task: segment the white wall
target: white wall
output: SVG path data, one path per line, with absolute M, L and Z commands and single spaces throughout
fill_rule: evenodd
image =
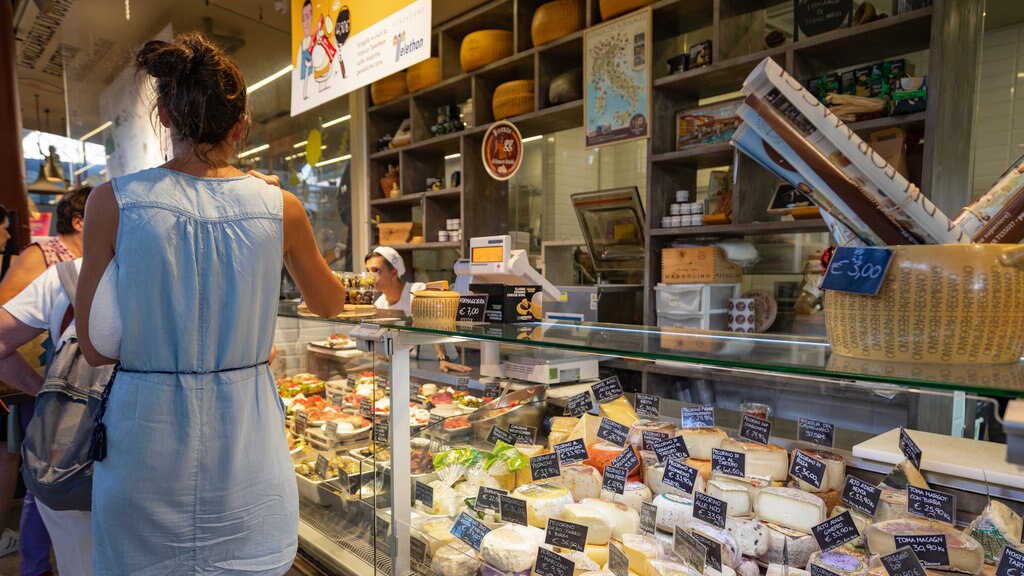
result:
M 977 197 L 986 192 L 1011 163 L 1024 153 L 1024 78 L 1017 75 L 1024 72 L 1024 23 L 988 31 L 984 34 L 975 128 L 973 195 Z

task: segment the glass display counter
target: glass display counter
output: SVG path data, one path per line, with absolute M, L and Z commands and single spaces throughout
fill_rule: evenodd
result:
M 487 324 L 421 324 L 401 318 L 320 319 L 303 315 L 295 304 L 283 303 L 280 317 L 297 319 L 308 375 L 280 374 L 279 387 L 286 401 L 301 501 L 300 547 L 328 574 L 530 574 L 538 558 L 553 563 L 551 553 L 575 563 L 575 574 L 605 568 L 608 542 L 628 555 L 631 572 L 643 576 L 671 573 L 684 563 L 672 532 L 699 533 L 720 543 L 723 555 L 708 553 L 705 574 L 765 574 L 784 562 L 804 570 L 821 556 L 809 527 L 849 509 L 861 535 L 840 550 L 870 570 L 897 531 L 949 530 L 950 568 L 974 574 L 993 570 L 1005 544 L 1022 549 L 1020 511 L 1024 509 L 1024 474 L 1008 462 L 1002 416 L 1007 404 L 1024 393 L 1024 365 L 937 366 L 862 361 L 831 354 L 827 340 L 575 323 Z M 926 523 L 907 496 L 920 487 L 953 496 L 950 522 Z M 583 551 L 544 544 L 549 518 L 591 527 Z M 694 490 L 729 504 L 727 530 L 717 531 L 691 517 Z M 439 344 L 451 347 L 470 373 L 441 373 L 428 350 Z M 850 503 L 850 485 L 877 487 L 881 497 L 873 516 Z M 795 460 L 808 456 L 822 468 L 817 485 L 795 475 Z M 909 465 L 900 445 L 904 429 L 921 452 L 920 466 Z M 633 526 L 633 513 L 652 513 L 655 526 Z M 743 454 L 744 467 L 729 474 L 729 458 Z M 655 443 L 681 437 L 654 451 Z

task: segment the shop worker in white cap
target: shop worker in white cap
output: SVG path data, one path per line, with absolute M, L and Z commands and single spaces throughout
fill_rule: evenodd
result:
M 364 262 L 366 270 L 376 276 L 376 288 L 383 293 L 375 302 L 377 309 L 397 310 L 407 315 L 411 314 L 412 294 L 425 288 L 425 283 L 413 283 L 405 281 L 406 269 L 404 260 L 398 252 L 391 247 L 381 246 L 376 248 L 365 257 Z M 440 370 L 446 373 L 450 371 L 463 372 L 471 371 L 470 367 L 449 361 L 449 356 L 444 345 L 437 344 L 434 348 L 438 358 Z

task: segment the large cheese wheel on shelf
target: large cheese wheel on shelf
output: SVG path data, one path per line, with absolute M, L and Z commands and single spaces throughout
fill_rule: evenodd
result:
M 825 504 L 820 497 L 794 488 L 776 487 L 768 487 L 760 490 L 754 503 L 754 514 L 762 520 L 805 533 L 810 533 L 812 527 L 827 519 L 827 512 Z
M 572 497 L 567 488 L 552 482 L 540 482 L 517 487 L 512 496 L 526 500 L 528 524 L 537 528 L 546 529 L 548 519 L 552 517 L 560 517 L 566 505 L 573 503 Z
M 554 0 L 538 7 L 533 16 L 531 26 L 531 35 L 532 43 L 535 47 L 580 30 L 584 27 L 584 3 L 580 0 Z
M 468 72 L 513 55 L 513 36 L 512 31 L 489 29 L 473 32 L 465 36 L 460 47 L 460 56 L 461 66 L 464 72 Z
M 980 543 L 970 536 L 959 531 L 952 526 L 938 521 L 927 520 L 923 519 L 902 519 L 876 522 L 867 528 L 867 539 L 868 547 L 872 554 L 883 556 L 896 552 L 895 536 L 919 536 L 940 534 L 945 535 L 950 565 L 932 567 L 939 570 L 952 570 L 976 574 L 980 572 L 984 563 L 985 553 Z
M 433 553 L 431 567 L 435 572 L 449 576 L 472 576 L 476 574 L 482 564 L 474 550 L 461 541 L 455 541 L 448 545 L 441 547 Z
M 682 428 L 677 431 L 675 435 L 683 437 L 685 443 L 690 457 L 703 460 L 710 460 L 712 455 L 712 449 L 721 448 L 722 441 L 728 439 L 728 435 L 722 430 L 718 428 Z
M 712 464 L 711 460 L 698 459 L 693 457 L 685 459 L 684 463 L 688 466 L 695 468 L 699 471 L 699 476 L 703 482 L 707 482 L 710 478 Z
M 675 434 L 676 426 L 669 422 L 641 419 L 632 424 L 627 439 L 627 444 L 632 445 L 638 453 L 645 449 L 643 445 L 643 431 L 664 433 L 670 438 Z M 653 450 L 653 447 L 648 446 L 646 450 Z
M 603 475 L 605 467 L 613 460 L 622 453 L 624 447 L 609 442 L 601 441 L 587 447 L 590 458 L 586 463 L 596 468 Z M 639 464 L 628 473 L 628 480 L 640 481 L 642 478 L 641 466 Z
M 602 20 L 607 20 L 653 3 L 653 0 L 600 0 L 600 12 Z
M 491 531 L 482 538 L 480 545 L 480 555 L 487 564 L 496 569 L 507 572 L 529 571 L 535 563 L 538 548 L 544 543 L 545 535 L 543 530 L 530 526 L 523 526 L 515 524 L 507 524 Z
M 501 84 L 495 89 L 492 101 L 492 110 L 495 121 L 532 112 L 535 108 L 534 80 L 515 80 Z
M 379 105 L 390 101 L 400 97 L 408 93 L 406 71 L 403 70 L 385 77 L 372 83 L 370 87 L 371 93 L 371 99 L 374 105 Z
M 406 81 L 408 92 L 415 92 L 438 83 L 441 78 L 440 59 L 437 57 L 431 57 L 407 68 Z
M 824 552 L 820 551 L 813 553 L 807 566 L 808 571 L 812 570 L 811 566 L 814 565 L 821 567 L 833 574 L 840 576 L 866 576 L 868 569 L 867 564 L 860 558 L 852 554 L 839 550 Z
M 623 494 L 617 494 L 608 490 L 601 490 L 601 499 L 613 502 L 619 502 L 625 504 L 639 513 L 643 503 L 650 503 L 653 498 L 651 490 L 644 483 L 631 481 L 627 481 L 625 485 Z
M 585 499 L 580 503 L 592 505 L 600 509 L 610 517 L 614 523 L 614 527 L 612 531 L 612 538 L 621 540 L 623 534 L 634 533 L 639 532 L 640 522 L 639 513 L 622 503 L 610 502 L 599 499 Z
M 782 482 L 788 478 L 789 460 L 787 451 L 780 446 L 771 444 L 767 445 L 739 440 L 728 439 L 723 441 L 721 445 L 722 449 L 745 454 L 746 476 L 769 478 L 773 481 Z
M 794 450 L 789 464 L 796 458 L 796 454 L 800 452 L 826 464 L 826 471 L 820 488 L 803 481 L 799 481 L 799 488 L 807 492 L 822 493 L 832 490 L 842 491 L 845 481 L 845 461 L 842 456 L 833 452 L 824 450 L 803 448 Z
M 602 473 L 593 466 L 581 463 L 564 467 L 561 471 L 560 483 L 569 489 L 575 502 L 579 502 L 586 498 L 599 498 L 601 493 L 602 479 Z

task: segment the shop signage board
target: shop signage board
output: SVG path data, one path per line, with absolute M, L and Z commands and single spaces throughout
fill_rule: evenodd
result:
M 430 0 L 347 0 L 340 2 L 291 0 L 291 115 L 295 116 L 406 68 L 428 58 L 432 51 L 431 40 L 432 5 Z
M 652 13 L 648 7 L 584 31 L 584 112 L 585 146 L 591 148 L 640 139 L 649 138 L 651 113 Z
M 801 32 L 806 37 L 813 36 L 851 25 L 853 12 L 853 0 L 794 0 L 794 39 L 800 39 Z
M 483 165 L 490 176 L 497 180 L 508 180 L 517 172 L 522 163 L 523 157 L 523 147 L 521 134 L 517 128 L 510 122 L 502 120 L 491 124 L 484 136 L 481 153 Z

